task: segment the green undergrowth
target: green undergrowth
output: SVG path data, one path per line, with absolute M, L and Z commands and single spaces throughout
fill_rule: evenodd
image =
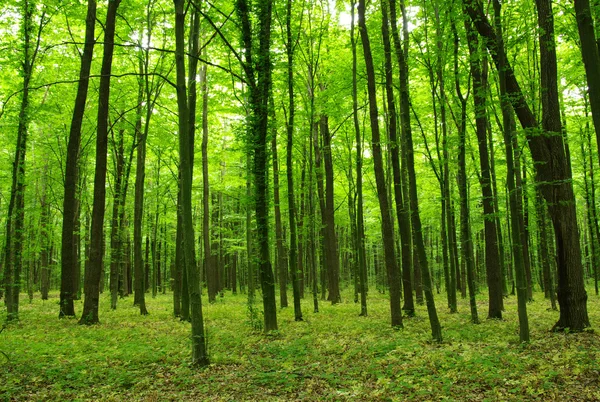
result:
M 101 297 L 100 324 L 92 327 L 78 325 L 75 319 L 58 319 L 58 295 L 53 293 L 47 302 L 35 297 L 30 305 L 24 296 L 20 311 L 20 322 L 9 325 L 0 335 L 0 369 L 0 400 L 35 401 L 93 400 L 112 401 L 165 401 L 196 400 L 200 401 L 337 400 L 377 401 L 430 400 L 468 401 L 537 400 L 600 400 L 600 338 L 592 331 L 575 334 L 553 333 L 549 331 L 559 315 L 539 293 L 528 306 L 532 342 L 528 345 L 519 345 L 515 297 L 507 298 L 505 320 L 485 320 L 479 325 L 471 325 L 467 300 L 460 300 L 459 314 L 448 314 L 445 299 L 438 295 L 437 303 L 444 336 L 443 344 L 432 343 L 425 306 L 418 306 L 416 317 L 404 319 L 405 329 L 393 330 L 389 324 L 389 303 L 385 295 L 369 294 L 369 317 L 358 317 L 360 307 L 353 303 L 351 295 L 345 293 L 344 302 L 335 306 L 321 301 L 319 313 L 314 313 L 310 296 L 303 301 L 304 322 L 294 322 L 292 307 L 278 311 L 279 331 L 265 335 L 250 321 L 246 295 L 228 295 L 211 305 L 205 302 L 204 309 L 211 364 L 206 370 L 190 367 L 190 325 L 172 317 L 171 295 L 147 296 L 149 316 L 140 316 L 131 297 L 120 300 L 117 311 L 110 311 L 108 293 Z M 591 294 L 588 306 L 592 325 L 600 323 L 600 300 Z M 485 318 L 487 303 L 479 302 L 479 315 Z M 76 311 L 81 312 L 81 302 L 77 302 Z M 4 321 L 6 314 L 3 310 L 0 320 Z

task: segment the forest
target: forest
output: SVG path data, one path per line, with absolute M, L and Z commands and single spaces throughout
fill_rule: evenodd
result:
M 592 327 L 599 321 L 600 214 L 596 187 L 600 157 L 600 3 L 596 0 L 125 0 L 3 0 L 0 7 L 0 295 L 5 307 L 0 313 L 0 400 L 600 400 L 600 340 Z

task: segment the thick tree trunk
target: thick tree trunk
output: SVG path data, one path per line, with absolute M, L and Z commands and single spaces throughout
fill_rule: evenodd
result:
M 600 52 L 599 48 L 600 42 L 597 42 L 594 27 L 594 23 L 589 0 L 574 0 L 575 13 L 576 17 L 581 47 L 581 51 L 585 69 L 588 87 L 588 91 L 594 126 L 596 134 L 597 146 L 600 154 Z
M 484 13 L 481 3 L 477 1 L 476 5 L 466 4 L 469 14 L 480 34 L 487 39 L 486 44 L 499 70 L 504 70 L 506 77 L 506 91 L 513 108 L 526 132 L 536 171 L 536 178 L 546 201 L 553 224 L 557 249 L 558 297 L 560 308 L 560 317 L 554 328 L 558 331 L 568 327 L 573 331 L 581 330 L 589 326 L 589 319 L 586 306 L 587 298 L 583 281 L 583 273 L 575 204 L 569 165 L 566 155 L 561 130 L 547 128 L 560 125 L 560 115 L 549 111 L 545 116 L 547 120 L 543 125 L 548 135 L 541 136 L 537 134 L 538 124 L 525 99 L 512 69 L 506 58 L 503 46 L 499 46 L 498 40 Z M 548 46 L 549 58 L 543 65 L 545 70 L 542 74 L 548 76 L 546 91 L 556 91 L 552 87 L 556 85 L 556 69 L 554 46 Z M 558 110 L 558 96 L 554 101 L 548 94 L 548 102 L 557 104 L 547 106 Z M 548 31 L 549 25 L 545 25 L 542 30 L 553 39 L 553 30 Z M 500 62 L 502 58 L 505 62 L 502 69 Z
M 85 297 L 82 315 L 79 322 L 83 324 L 94 324 L 99 322 L 98 314 L 100 285 L 102 271 L 104 251 L 104 221 L 105 209 L 108 132 L 108 122 L 111 74 L 114 45 L 116 15 L 121 0 L 109 1 L 105 26 L 104 49 L 99 90 L 96 149 L 96 164 L 95 169 L 90 254 L 90 264 L 85 273 L 84 286 Z

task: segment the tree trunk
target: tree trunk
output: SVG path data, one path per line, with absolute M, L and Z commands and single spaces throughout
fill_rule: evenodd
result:
M 268 205 L 267 190 L 268 185 L 267 152 L 268 116 L 269 93 L 271 86 L 270 44 L 272 5 L 272 0 L 267 0 L 257 5 L 258 34 L 254 37 L 250 20 L 250 8 L 246 0 L 239 0 L 236 4 L 236 9 L 241 21 L 242 35 L 242 44 L 244 49 L 245 59 L 244 68 L 249 86 L 249 105 L 252 114 L 249 127 L 253 157 L 253 172 L 255 187 L 255 208 L 257 224 L 257 238 L 259 249 L 259 275 L 263 297 L 264 319 L 264 328 L 267 332 L 277 329 L 277 321 L 273 272 L 270 260 L 269 249 Z M 258 40 L 256 59 L 253 59 L 253 43 Z
M 280 307 L 283 308 L 288 307 L 287 292 L 287 259 L 284 244 L 281 216 L 279 186 L 279 165 L 277 149 L 277 133 L 274 127 L 272 135 L 271 145 L 273 172 L 273 188 L 274 204 L 275 226 L 276 256 L 276 269 L 279 273 Z M 271 114 L 274 115 L 274 106 L 271 101 Z M 272 127 L 276 124 L 274 120 L 270 123 Z M 292 170 L 290 165 L 289 170 Z
M 358 23 L 363 49 L 367 75 L 367 82 L 369 105 L 369 111 L 372 135 L 372 147 L 376 184 L 382 224 L 382 234 L 384 246 L 384 255 L 388 278 L 390 293 L 390 307 L 392 327 L 403 327 L 400 299 L 400 276 L 396 256 L 393 223 L 391 218 L 387 195 L 387 190 L 385 181 L 378 116 L 376 93 L 375 73 L 370 42 L 367 30 L 365 15 L 365 0 L 359 0 L 358 7 Z
M 116 15 L 121 0 L 112 0 L 108 5 L 105 27 L 104 48 L 99 89 L 96 150 L 96 162 L 94 182 L 94 189 L 89 267 L 85 273 L 84 286 L 85 297 L 82 315 L 79 322 L 83 324 L 94 324 L 99 322 L 98 316 L 99 298 L 104 252 L 104 224 L 106 189 L 105 185 L 106 181 L 109 101 L 110 95 L 110 83 L 114 45 Z
M 176 63 L 179 145 L 180 170 L 181 178 L 180 184 L 181 202 L 183 257 L 183 268 L 187 274 L 187 281 L 190 304 L 192 335 L 192 365 L 197 366 L 205 366 L 209 363 L 206 345 L 201 299 L 201 288 L 195 256 L 195 241 L 193 224 L 191 192 L 192 188 L 193 157 L 193 139 L 194 129 L 190 121 L 190 114 L 194 114 L 195 110 L 188 109 L 188 101 L 186 93 L 184 47 L 184 33 L 185 17 L 183 0 L 174 0 L 175 12 L 175 26 L 176 48 L 175 59 Z M 198 39 L 192 37 L 192 41 Z
M 597 144 L 600 157 L 600 51 L 596 39 L 594 29 L 594 21 L 592 17 L 591 9 L 589 0 L 574 0 L 575 13 L 581 46 L 581 51 L 585 69 L 588 87 L 588 92 L 592 114 L 593 122 L 596 134 Z
M 402 120 L 403 127 L 404 141 L 406 152 L 410 199 L 411 220 L 415 243 L 414 245 L 419 257 L 419 261 L 423 278 L 423 285 L 428 313 L 433 339 L 437 342 L 442 342 L 442 337 L 441 328 L 438 317 L 433 294 L 432 283 L 426 252 L 424 245 L 423 238 L 421 220 L 418 205 L 417 187 L 415 170 L 414 165 L 414 151 L 412 139 L 412 131 L 410 127 L 410 120 L 407 118 Z M 409 116 L 410 105 L 408 83 L 408 75 L 406 74 L 405 79 L 402 83 L 401 88 L 401 97 L 405 100 L 401 103 L 401 107 L 405 108 L 403 116 Z M 404 27 L 408 25 L 406 9 L 403 0 L 400 1 Z M 406 64 L 403 68 L 408 68 Z
M 59 317 L 75 316 L 73 301 L 76 297 L 77 290 L 73 284 L 78 262 L 75 257 L 75 250 L 76 244 L 74 244 L 75 224 L 77 217 L 76 201 L 81 137 L 81 131 L 87 96 L 95 36 L 96 0 L 88 0 L 85 35 L 85 41 L 81 58 L 80 72 L 76 98 L 71 122 L 66 156 L 63 212 L 61 258 L 61 283 Z
M 587 295 L 584 285 L 576 208 L 568 149 L 568 145 L 563 138 L 563 130 L 560 118 L 560 110 L 557 80 L 557 65 L 552 8 L 551 0 L 536 0 L 538 12 L 538 22 L 540 29 L 540 49 L 542 104 L 542 129 L 546 132 L 546 136 L 535 136 L 538 143 L 532 151 L 534 159 L 552 161 L 552 166 L 541 166 L 537 163 L 539 181 L 543 183 L 541 190 L 548 202 L 548 207 L 555 229 L 558 258 L 558 299 L 560 307 L 560 317 L 553 329 L 560 330 L 567 328 L 574 331 L 582 330 L 590 325 L 587 309 Z
M 511 66 L 506 60 L 504 48 L 499 43 L 483 11 L 482 5 L 478 2 L 476 7 L 467 5 L 469 13 L 480 34 L 487 39 L 486 43 L 500 71 L 500 58 L 505 59 L 504 68 L 506 79 L 506 89 L 508 97 L 522 125 L 526 132 L 536 171 L 536 178 L 541 187 L 542 194 L 548 203 L 548 208 L 554 227 L 557 250 L 558 290 L 558 298 L 561 309 L 559 321 L 554 326 L 555 331 L 569 328 L 573 331 L 581 330 L 589 326 L 589 319 L 586 306 L 587 298 L 583 282 L 583 273 L 575 204 L 569 164 L 565 154 L 562 132 L 546 129 L 548 135 L 541 136 L 534 133 L 539 128 L 535 118 L 527 104 Z M 550 82 L 556 83 L 556 64 L 551 62 L 552 56 L 549 54 L 548 65 L 543 64 L 547 70 L 541 74 L 549 77 L 546 91 L 552 91 Z M 560 113 L 557 118 L 550 111 L 546 116 L 548 125 L 553 124 L 560 126 Z M 554 47 L 549 45 L 549 52 L 555 56 Z M 553 38 L 552 30 L 549 38 Z
M 402 151 L 401 160 L 402 164 L 401 169 L 402 181 L 401 185 L 402 195 L 401 211 L 398 215 L 398 220 L 406 223 L 399 225 L 400 232 L 401 250 L 402 283 L 404 299 L 403 309 L 407 316 L 414 316 L 415 312 L 413 294 L 412 267 L 411 252 L 412 238 L 410 224 L 410 205 L 407 179 L 406 172 L 406 145 L 404 141 L 406 137 L 406 129 L 410 130 L 410 111 L 408 81 L 408 73 L 407 54 L 409 42 L 409 36 L 405 21 L 403 21 L 403 25 L 404 29 L 403 34 L 404 45 L 402 45 L 397 25 L 398 15 L 397 17 L 396 1 L 389 1 L 390 15 L 392 37 L 399 69 L 400 93 L 400 120 Z
M 473 258 L 473 240 L 470 226 L 468 188 L 466 169 L 466 125 L 467 118 L 466 114 L 467 100 L 462 93 L 458 70 L 458 60 L 457 55 L 458 45 L 458 38 L 453 20 L 452 25 L 455 37 L 455 84 L 457 96 L 460 102 L 461 108 L 461 112 L 458 126 L 459 126 L 458 181 L 460 205 L 460 235 L 462 258 L 466 268 L 470 310 L 472 323 L 479 324 L 475 291 L 475 268 Z M 475 59 L 477 56 L 477 43 L 472 40 L 476 38 L 476 34 L 473 30 L 471 25 L 466 19 L 465 24 L 468 40 L 471 65 L 471 70 L 475 84 L 476 80 L 473 70 L 478 70 Z M 480 123 L 477 128 L 482 125 Z
M 498 249 L 498 242 L 496 222 L 494 215 L 493 194 L 491 180 L 489 156 L 487 144 L 487 130 L 488 122 L 486 108 L 487 74 L 486 63 L 482 69 L 482 64 L 479 60 L 477 33 L 470 22 L 465 18 L 465 24 L 470 53 L 470 67 L 472 79 L 476 125 L 476 133 L 478 142 L 481 177 L 480 182 L 481 186 L 485 239 L 485 261 L 489 300 L 488 319 L 502 319 L 503 302 L 500 260 Z
M 356 40 L 354 31 L 355 25 L 355 17 L 354 10 L 356 5 L 355 1 L 352 1 L 351 12 L 351 40 L 353 60 L 352 63 L 352 87 L 353 109 L 353 120 L 355 133 L 356 151 L 356 170 L 357 174 L 356 183 L 356 208 L 357 250 L 359 286 L 359 291 L 361 295 L 361 316 L 367 316 L 367 272 L 365 242 L 364 215 L 363 200 L 363 170 L 362 166 L 363 160 L 362 150 L 363 140 L 360 130 L 358 111 L 357 67 L 357 61 Z M 412 302 L 412 291 L 409 298 Z M 405 297 L 408 297 L 405 292 Z
M 287 0 L 286 5 L 286 35 L 287 71 L 288 75 L 287 78 L 289 101 L 288 119 L 286 123 L 287 135 L 286 160 L 288 200 L 288 209 L 290 232 L 290 240 L 289 259 L 293 293 L 294 311 L 295 321 L 303 321 L 300 301 L 301 295 L 301 285 L 302 271 L 298 272 L 297 261 L 297 256 L 296 211 L 294 190 L 293 149 L 294 120 L 295 114 L 294 83 L 293 66 L 294 44 L 292 36 L 291 24 L 292 12 L 292 0 Z M 275 153 L 273 157 L 275 161 Z
M 339 265 L 338 244 L 335 228 L 335 217 L 333 164 L 331 144 L 331 136 L 329 128 L 329 117 L 326 115 L 321 115 L 319 124 L 320 128 L 320 132 L 323 140 L 323 160 L 325 175 L 325 219 L 323 223 L 324 227 L 325 241 L 327 245 L 325 249 L 327 256 L 325 260 L 327 264 L 327 279 L 329 295 L 328 298 L 333 305 L 341 302 L 341 298 L 339 284 L 340 269 Z

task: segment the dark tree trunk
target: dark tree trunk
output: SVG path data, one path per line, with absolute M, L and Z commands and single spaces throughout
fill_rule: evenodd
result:
M 111 72 L 114 46 L 115 26 L 117 11 L 121 0 L 112 0 L 108 5 L 105 27 L 104 48 L 99 89 L 96 149 L 96 165 L 95 170 L 90 252 L 90 261 L 88 269 L 85 273 L 84 286 L 85 297 L 82 315 L 79 322 L 83 324 L 94 324 L 99 322 L 98 314 L 100 285 L 102 271 L 104 251 L 104 217 L 105 213 L 107 156 L 108 134 L 108 122 Z
M 363 204 L 363 170 L 362 166 L 363 160 L 362 150 L 363 140 L 360 130 L 358 111 L 357 67 L 357 61 L 356 40 L 354 31 L 355 25 L 355 16 L 354 11 L 356 3 L 352 0 L 351 13 L 351 40 L 353 60 L 352 63 L 352 86 L 353 108 L 353 120 L 355 133 L 356 151 L 356 169 L 357 173 L 356 184 L 356 218 L 357 240 L 356 238 L 357 250 L 359 287 L 359 291 L 361 295 L 361 316 L 367 316 L 367 270 L 365 244 L 364 211 Z M 412 301 L 412 292 L 408 295 L 406 295 L 407 284 L 404 284 L 405 294 L 405 307 L 408 300 Z M 404 259 L 403 261 L 403 270 L 410 270 L 410 267 L 404 267 Z M 396 25 L 394 20 L 392 27 Z M 410 289 L 410 282 L 407 288 Z M 404 257 L 404 247 L 403 250 L 403 259 Z
M 483 65 L 479 60 L 477 33 L 470 22 L 465 18 L 465 24 L 471 57 L 470 62 L 470 67 L 473 84 L 473 91 L 476 125 L 476 132 L 478 143 L 481 175 L 480 182 L 481 186 L 485 237 L 485 264 L 489 298 L 488 319 L 501 319 L 503 307 L 502 282 L 502 276 L 498 246 L 497 228 L 494 213 L 493 197 L 487 141 L 487 130 L 488 122 L 486 108 L 487 72 L 487 64 Z
M 190 115 L 195 113 L 195 110 L 190 110 L 186 93 L 184 49 L 184 33 L 185 17 L 183 0 L 174 0 L 175 12 L 175 28 L 176 46 L 175 59 L 176 63 L 179 145 L 180 170 L 181 178 L 180 182 L 182 230 L 183 256 L 183 268 L 187 274 L 187 290 L 189 294 L 192 330 L 192 365 L 197 366 L 205 366 L 209 363 L 206 345 L 201 299 L 200 281 L 196 264 L 195 251 L 195 242 L 192 212 L 192 202 L 191 198 L 193 163 L 193 126 L 190 122 Z
M 560 110 L 557 80 L 557 65 L 552 8 L 551 0 L 536 0 L 538 12 L 538 22 L 540 29 L 540 53 L 542 100 L 542 129 L 546 132 L 546 136 L 537 136 L 540 149 L 531 150 L 534 158 L 547 160 L 553 162 L 551 167 L 544 166 L 538 167 L 538 178 L 543 184 L 540 189 L 548 202 L 548 207 L 555 229 L 558 257 L 558 301 L 561 308 L 559 321 L 554 326 L 554 330 L 568 329 L 578 331 L 590 326 L 587 310 L 587 295 L 584 284 L 575 200 L 573 188 L 568 145 L 563 138 L 563 129 L 560 118 Z
M 422 227 L 418 204 L 417 187 L 415 170 L 414 165 L 414 151 L 412 137 L 412 131 L 410 127 L 410 119 L 402 119 L 404 139 L 406 152 L 410 199 L 411 220 L 415 243 L 414 245 L 419 257 L 419 261 L 423 278 L 423 285 L 428 313 L 433 339 L 437 342 L 442 342 L 442 337 L 441 327 L 438 317 L 433 294 L 432 283 L 426 252 L 423 240 Z M 406 81 L 402 82 L 401 89 L 401 96 L 404 100 L 401 105 L 405 109 L 402 116 L 409 116 L 410 105 L 408 87 L 408 76 L 406 76 Z M 401 0 L 401 4 L 404 26 L 407 26 L 407 22 L 406 9 L 403 0 Z
M 284 243 L 280 204 L 279 183 L 279 165 L 277 149 L 277 134 L 276 129 L 273 129 L 271 144 L 273 173 L 273 188 L 274 204 L 275 226 L 276 256 L 276 269 L 279 273 L 280 308 L 288 307 L 287 292 L 287 278 L 288 264 Z M 271 105 L 271 114 L 274 115 L 274 105 Z M 274 120 L 271 123 L 272 128 L 275 124 Z M 293 171 L 290 166 L 289 170 Z
M 457 96 L 460 102 L 461 110 L 460 118 L 458 124 L 459 128 L 458 179 L 460 210 L 460 235 L 462 258 L 466 269 L 469 301 L 472 323 L 479 324 L 476 299 L 475 278 L 475 268 L 473 258 L 473 242 L 469 214 L 470 214 L 468 194 L 468 186 L 466 168 L 466 131 L 467 117 L 466 113 L 467 105 L 467 98 L 463 95 L 459 78 L 457 53 L 458 49 L 458 38 L 454 21 L 452 21 L 452 27 L 455 37 L 455 84 Z M 472 29 L 470 22 L 466 19 L 465 24 L 468 39 L 471 64 L 471 71 L 473 75 L 474 70 L 478 70 L 476 62 L 477 52 L 476 32 Z M 477 87 L 474 92 L 483 89 Z M 478 129 L 482 124 L 477 124 Z M 481 81 L 480 73 L 478 79 Z M 482 106 L 486 107 L 484 101 Z M 474 74 L 474 84 L 476 80 Z
M 540 263 L 542 266 L 542 272 L 545 295 L 550 299 L 552 310 L 556 310 L 556 299 L 554 283 L 551 267 L 551 258 L 548 247 L 548 229 L 546 217 L 546 208 L 543 197 L 538 187 L 536 190 L 536 209 L 540 246 Z
M 74 240 L 75 232 L 75 222 L 77 218 L 77 203 L 76 199 L 78 176 L 79 157 L 81 138 L 81 130 L 86 103 L 95 37 L 96 0 L 88 0 L 88 6 L 86 19 L 85 42 L 81 59 L 80 75 L 74 109 L 70 127 L 66 158 L 63 210 L 61 257 L 61 283 L 59 317 L 75 315 L 73 301 L 77 295 L 77 290 L 74 285 L 78 261 L 75 257 L 76 256 Z
M 329 128 L 329 117 L 326 115 L 321 115 L 319 126 L 323 142 L 323 160 L 325 175 L 325 197 L 324 230 L 326 246 L 325 251 L 327 255 L 325 260 L 327 264 L 328 299 L 333 305 L 341 302 L 339 283 L 340 270 L 339 266 L 338 243 L 335 230 L 335 219 L 333 162 L 331 146 L 331 136 Z
M 498 40 L 484 13 L 481 3 L 477 2 L 476 6 L 466 4 L 469 13 L 480 34 L 487 39 L 486 44 L 500 70 L 504 70 L 506 77 L 506 93 L 522 125 L 526 132 L 536 171 L 536 178 L 546 201 L 553 224 L 557 249 L 558 293 L 558 300 L 561 308 L 559 321 L 555 324 L 554 329 L 559 330 L 569 328 L 573 331 L 581 330 L 589 326 L 589 318 L 587 312 L 587 295 L 584 288 L 580 246 L 571 174 L 565 151 L 562 132 L 554 127 L 560 127 L 560 114 L 552 111 L 558 109 L 558 99 L 556 87 L 556 67 L 554 46 L 550 45 L 543 51 L 549 53 L 545 57 L 543 77 L 547 80 L 543 86 L 547 93 L 548 111 L 545 115 L 543 127 L 547 134 L 543 136 L 537 135 L 538 124 L 525 99 L 512 69 L 506 58 L 503 46 L 499 46 Z M 541 28 L 553 44 L 553 31 L 550 16 L 542 14 L 546 22 Z M 499 64 L 502 58 L 505 62 L 502 69 Z
M 292 0 L 287 0 L 286 5 L 286 35 L 287 71 L 288 75 L 287 78 L 289 101 L 288 119 L 286 123 L 287 135 L 286 160 L 288 200 L 288 210 L 290 230 L 290 240 L 289 259 L 293 293 L 294 311 L 295 321 L 303 321 L 300 300 L 301 296 L 302 270 L 298 272 L 297 257 L 296 211 L 294 190 L 293 159 L 293 141 L 295 112 L 294 83 L 293 67 L 294 45 L 291 26 L 292 10 Z
M 389 118 L 388 129 L 388 136 L 390 145 L 391 161 L 393 176 L 393 186 L 395 202 L 396 214 L 399 229 L 401 246 L 401 258 L 402 270 L 411 269 L 406 267 L 411 265 L 410 256 L 411 256 L 409 244 L 406 240 L 410 235 L 410 223 L 405 208 L 405 201 L 403 197 L 402 180 L 400 161 L 400 141 L 398 137 L 398 126 L 396 110 L 396 106 L 394 98 L 392 71 L 392 50 L 390 41 L 389 22 L 387 6 L 387 0 L 382 0 L 382 35 L 384 47 L 385 61 L 385 80 L 386 98 Z M 414 306 L 410 309 L 412 301 L 412 291 L 410 283 L 405 290 L 405 310 L 408 316 L 414 315 Z M 393 19 L 397 19 L 395 5 L 393 5 L 391 10 Z M 401 48 L 397 48 L 397 57 L 401 58 L 403 57 Z M 400 281 L 400 272 L 397 272 L 398 277 L 397 280 Z M 396 27 L 395 35 L 399 34 Z M 399 37 L 397 41 L 397 46 L 399 46 Z
M 213 272 L 216 268 L 212 262 L 211 253 L 211 238 L 210 215 L 210 187 L 208 165 L 208 103 L 207 66 L 203 65 L 201 69 L 202 111 L 202 140 L 201 144 L 202 160 L 202 195 L 203 193 L 202 204 L 203 211 L 202 230 L 203 260 L 203 267 L 207 283 L 209 303 L 216 302 L 216 286 Z M 196 24 L 196 18 L 193 23 Z
M 263 298 L 264 318 L 264 328 L 267 332 L 277 329 L 277 321 L 273 272 L 270 260 L 269 249 L 268 204 L 267 192 L 268 188 L 267 149 L 268 119 L 268 109 L 271 80 L 270 36 L 272 8 L 272 0 L 266 0 L 257 5 L 256 15 L 258 23 L 258 33 L 254 37 L 250 17 L 250 8 L 246 0 L 237 0 L 236 9 L 241 21 L 242 35 L 242 43 L 245 57 L 245 61 L 243 66 L 249 86 L 249 105 L 251 112 L 249 131 L 253 155 L 253 173 L 255 185 L 255 206 L 257 225 L 257 238 L 259 249 L 259 274 Z M 253 44 L 258 39 L 257 54 L 253 54 Z
M 587 78 L 588 92 L 597 142 L 597 146 L 600 154 L 600 51 L 598 46 L 600 42 L 597 42 L 594 30 L 594 21 L 592 17 L 591 9 L 589 0 L 574 0 L 575 13 L 581 46 L 581 51 Z
M 119 130 L 114 149 L 113 149 L 116 160 L 116 171 L 114 177 L 113 203 L 111 223 L 110 242 L 111 251 L 110 272 L 111 309 L 115 310 L 117 306 L 118 290 L 118 282 L 120 261 L 122 257 L 120 254 L 120 225 L 119 221 L 122 193 L 123 169 L 124 165 L 124 147 L 123 130 Z M 141 90 L 138 99 L 138 105 L 141 105 Z
M 400 299 L 400 276 L 396 256 L 393 223 L 391 218 L 387 195 L 379 126 L 376 93 L 375 73 L 370 42 L 367 30 L 365 15 L 365 0 L 359 0 L 358 7 L 358 25 L 362 43 L 366 67 L 369 108 L 372 136 L 372 147 L 376 184 L 382 224 L 382 233 L 384 249 L 384 255 L 388 278 L 390 293 L 390 299 L 391 321 L 392 327 L 403 327 Z
M 403 172 L 406 168 L 406 144 L 403 142 L 406 137 L 406 130 L 410 130 L 410 107 L 408 81 L 408 69 L 407 56 L 409 35 L 406 25 L 406 21 L 403 20 L 404 33 L 403 31 L 404 46 L 402 45 L 397 25 L 398 15 L 397 17 L 396 1 L 389 1 L 390 11 L 391 29 L 395 52 L 399 68 L 400 94 L 400 116 L 402 152 L 402 158 Z M 415 312 L 413 293 L 411 250 L 412 241 L 410 225 L 410 216 L 409 193 L 407 190 L 407 185 L 406 174 L 402 174 L 402 184 L 401 182 L 402 196 L 401 211 L 398 215 L 398 220 L 405 222 L 398 226 L 400 230 L 402 279 L 404 301 L 403 309 L 407 316 L 414 316 Z
M 50 204 L 48 201 L 48 182 L 47 174 L 44 173 L 42 180 L 42 186 L 40 204 L 41 213 L 40 222 L 40 241 L 41 245 L 40 256 L 40 288 L 42 300 L 47 300 L 50 287 L 50 279 L 52 244 L 52 232 L 50 226 Z M 45 167 L 45 172 L 49 170 L 47 163 Z

